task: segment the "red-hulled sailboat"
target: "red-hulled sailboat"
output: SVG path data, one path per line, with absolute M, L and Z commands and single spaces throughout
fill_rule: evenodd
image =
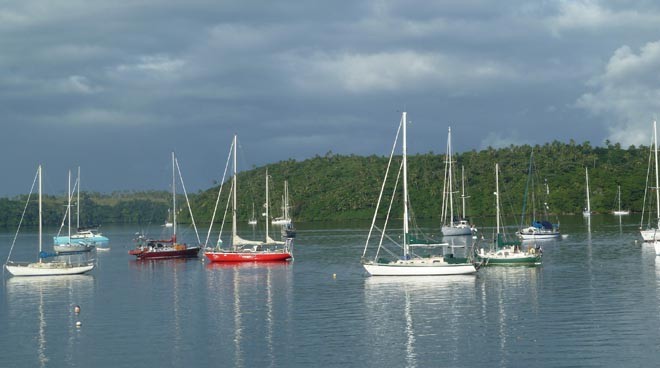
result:
M 142 235 L 138 236 L 136 240 L 136 248 L 129 251 L 128 253 L 137 257 L 137 259 L 160 259 L 183 258 L 188 258 L 197 257 L 201 247 L 199 246 L 188 246 L 187 244 L 177 243 L 176 196 L 176 176 L 175 165 L 177 165 L 175 156 L 173 151 L 172 156 L 173 182 L 172 180 L 173 210 L 173 218 L 172 235 L 170 239 L 161 240 L 155 239 L 149 239 Z
M 285 261 L 293 259 L 292 254 L 293 238 L 285 238 L 285 241 L 277 241 L 271 238 L 268 234 L 268 225 L 270 221 L 268 211 L 268 174 L 266 174 L 266 202 L 265 206 L 266 212 L 266 237 L 265 241 L 254 241 L 241 238 L 237 234 L 237 183 L 236 154 L 237 138 L 235 135 L 232 143 L 233 157 L 232 201 L 232 232 L 231 245 L 228 249 L 218 246 L 210 250 L 204 251 L 204 255 L 212 262 L 264 262 Z

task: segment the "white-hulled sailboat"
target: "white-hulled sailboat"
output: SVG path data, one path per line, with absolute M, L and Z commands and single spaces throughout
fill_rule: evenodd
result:
M 455 258 L 452 253 L 445 252 L 441 255 L 429 255 L 425 257 L 421 257 L 412 250 L 416 247 L 430 249 L 440 246 L 446 250 L 449 248 L 448 244 L 437 244 L 420 242 L 410 233 L 409 224 L 409 207 L 407 179 L 406 112 L 403 112 L 399 128 L 396 136 L 383 183 L 367 240 L 365 246 L 362 258 L 362 263 L 366 271 L 373 276 L 424 276 L 474 274 L 478 269 L 466 258 Z M 402 161 L 394 187 L 396 191 L 399 178 L 402 173 L 403 199 L 403 231 L 402 244 L 398 244 L 394 239 L 386 235 L 387 225 L 392 206 L 392 201 L 390 201 L 385 224 L 382 230 L 378 229 L 375 224 L 383 193 L 396 147 L 399 131 L 402 131 Z M 366 259 L 367 250 L 374 228 L 380 230 L 381 234 L 378 249 L 373 259 Z M 403 254 L 400 256 L 383 246 L 384 237 L 403 249 Z M 381 252 L 386 253 L 394 259 L 383 259 Z
M 457 214 L 457 218 L 454 217 L 454 184 L 453 155 L 451 145 L 451 127 L 448 131 L 447 146 L 445 166 L 443 198 L 441 218 L 442 224 L 441 231 L 444 236 L 453 236 L 470 235 L 477 230 L 473 228 L 465 218 L 465 191 L 463 178 L 462 177 L 463 189 L 462 197 L 463 209 L 463 213 Z
M 641 225 L 640 228 L 640 232 L 645 242 L 652 242 L 657 243 L 658 238 L 660 238 L 660 234 L 656 235 L 656 234 L 660 228 L 660 192 L 658 164 L 657 132 L 656 121 L 653 121 L 653 135 L 652 150 L 654 155 L 655 177 L 655 186 L 650 188 L 646 185 L 647 189 L 645 192 L 645 201 L 648 189 L 654 190 L 656 194 L 656 214 L 657 222 L 655 228 L 649 227 L 643 230 Z M 660 255 L 660 246 L 656 244 L 655 247 L 657 255 Z M 641 223 L 643 224 L 644 220 L 644 214 L 642 213 Z M 651 163 L 649 161 L 649 169 Z M 648 181 L 648 174 L 647 176 L 647 183 Z
M 39 234 L 38 243 L 38 260 L 35 262 L 14 262 L 9 260 L 19 232 L 21 224 L 27 208 L 27 203 L 23 215 L 19 222 L 19 226 L 8 256 L 5 267 L 13 276 L 50 276 L 79 274 L 86 273 L 94 268 L 94 262 L 90 261 L 75 263 L 60 261 L 53 261 L 47 262 L 42 259 L 46 256 L 42 251 L 42 247 L 43 243 L 42 238 L 43 229 L 42 202 L 42 168 L 40 164 L 37 171 L 39 196 L 38 203 L 39 208 L 38 219 L 38 229 Z M 34 188 L 34 181 L 28 199 L 28 204 Z
M 618 216 L 629 215 L 631 211 L 627 210 L 622 210 L 621 207 L 621 192 L 620 185 L 618 185 L 617 188 L 617 195 L 618 209 L 613 211 L 613 214 Z

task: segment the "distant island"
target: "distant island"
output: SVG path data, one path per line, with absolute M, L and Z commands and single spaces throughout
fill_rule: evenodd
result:
M 512 214 L 520 212 L 527 179 L 530 153 L 534 150 L 535 171 L 539 181 L 547 182 L 549 190 L 547 201 L 551 214 L 579 214 L 585 204 L 585 185 L 584 168 L 589 167 L 589 175 L 592 211 L 596 213 L 609 213 L 614 209 L 618 186 L 620 185 L 622 206 L 634 212 L 642 211 L 650 150 L 648 146 L 631 146 L 626 149 L 606 141 L 604 147 L 592 147 L 588 141 L 577 145 L 572 139 L 569 143 L 553 142 L 534 146 L 526 145 L 476 150 L 455 154 L 456 181 L 460 183 L 462 166 L 465 173 L 465 187 L 468 196 L 467 210 L 468 216 L 488 216 L 494 214 L 494 164 L 500 164 L 500 188 L 504 208 Z M 345 155 L 328 153 L 301 161 L 288 160 L 270 164 L 239 173 L 241 192 L 238 205 L 239 219 L 246 221 L 252 216 L 253 205 L 259 218 L 265 202 L 265 177 L 267 169 L 270 176 L 270 213 L 274 216 L 280 215 L 284 180 L 288 180 L 291 206 L 290 213 L 296 221 L 325 221 L 371 219 L 378 196 L 388 157 Z M 171 194 L 164 191 L 124 191 L 107 194 L 92 192 L 81 192 L 81 224 L 165 224 L 170 206 Z M 439 217 L 443 191 L 444 154 L 429 153 L 408 156 L 410 198 L 416 219 Z M 197 223 L 209 223 L 215 205 L 219 185 L 189 196 Z M 14 228 L 20 219 L 27 195 L 21 195 L 10 198 L 0 198 L 0 226 Z M 44 223 L 51 226 L 60 225 L 66 196 L 45 196 L 44 201 Z M 23 224 L 30 226 L 37 223 L 37 212 L 28 210 Z M 225 186 L 220 201 L 220 213 L 224 210 L 229 186 Z M 179 216 L 180 222 L 189 222 L 188 210 L 182 210 Z M 394 203 L 393 213 L 399 213 L 400 203 Z

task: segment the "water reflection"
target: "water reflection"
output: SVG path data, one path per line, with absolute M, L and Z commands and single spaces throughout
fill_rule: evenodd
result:
M 171 259 L 130 259 L 128 262 L 131 269 L 143 271 L 148 270 L 154 271 L 155 270 L 171 269 L 179 267 L 189 267 L 185 264 L 191 263 L 190 267 L 194 267 L 198 264 L 199 260 L 195 258 L 175 258 Z
M 364 280 L 364 298 L 367 322 L 367 337 L 371 342 L 368 360 L 391 366 L 417 367 L 425 359 L 420 355 L 430 353 L 424 349 L 429 346 L 429 342 L 437 347 L 440 338 L 444 341 L 442 348 L 450 361 L 461 361 L 460 348 L 457 344 L 459 340 L 445 337 L 462 335 L 462 314 L 467 306 L 474 302 L 476 275 L 463 275 L 462 276 L 420 277 L 369 277 Z
M 583 218 L 586 222 L 587 233 L 590 239 L 591 235 L 591 216 L 587 216 Z
M 42 367 L 59 365 L 56 363 L 49 363 L 52 353 L 61 354 L 63 346 L 67 346 L 66 360 L 70 362 L 75 361 L 72 356 L 78 353 L 77 348 L 78 343 L 75 332 L 76 317 L 73 312 L 73 306 L 91 295 L 95 279 L 90 275 L 72 275 L 52 277 L 12 277 L 6 280 L 5 290 L 8 307 L 8 330 L 4 333 L 20 335 L 13 341 L 20 341 L 23 336 L 36 337 L 35 353 L 31 354 L 36 360 L 35 364 L 28 362 L 22 362 L 31 365 Z M 59 326 L 63 323 L 62 316 L 63 311 L 70 311 L 66 320 L 69 326 Z M 25 321 L 35 321 L 27 316 L 37 316 L 37 323 L 25 325 Z M 62 331 L 67 331 L 67 345 L 62 344 L 63 340 Z M 52 339 L 56 343 L 49 349 L 48 341 Z M 21 349 L 30 348 L 32 344 L 22 344 Z
M 497 345 L 497 349 L 490 354 L 490 363 L 494 366 L 508 366 L 512 364 L 512 356 L 517 355 L 521 347 L 521 342 L 517 339 L 521 335 L 527 335 L 526 331 L 518 331 L 519 325 L 518 320 L 522 318 L 531 320 L 535 320 L 541 315 L 541 306 L 538 287 L 541 283 L 540 276 L 544 267 L 501 267 L 499 268 L 487 268 L 480 271 L 483 282 L 479 283 L 478 303 L 481 307 L 480 316 L 484 333 L 496 337 Z
M 291 323 L 292 288 L 292 266 L 290 262 L 248 262 L 244 263 L 206 263 L 206 287 L 210 292 L 207 304 L 210 328 L 216 331 L 226 331 L 228 326 L 232 326 L 229 330 L 233 332 L 231 344 L 212 340 L 210 348 L 211 354 L 217 354 L 218 358 L 231 356 L 233 361 L 227 364 L 236 367 L 267 366 L 276 366 L 285 365 L 284 361 L 276 361 L 282 354 L 276 354 L 280 342 L 275 335 L 284 332 L 276 327 Z

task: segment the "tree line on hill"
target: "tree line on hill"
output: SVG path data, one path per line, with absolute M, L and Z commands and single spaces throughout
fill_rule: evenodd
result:
M 589 169 L 591 208 L 594 213 L 609 213 L 616 207 L 617 186 L 621 187 L 622 207 L 637 213 L 642 210 L 647 179 L 650 150 L 648 146 L 631 146 L 626 149 L 606 141 L 606 147 L 592 147 L 588 141 L 577 145 L 572 139 L 569 143 L 553 142 L 535 146 L 525 145 L 469 151 L 454 155 L 456 197 L 461 195 L 461 167 L 464 172 L 468 216 L 487 216 L 495 213 L 495 163 L 499 163 L 502 209 L 512 215 L 521 213 L 530 163 L 530 156 L 533 150 L 535 183 L 546 184 L 550 192 L 539 190 L 537 196 L 547 203 L 551 214 L 569 214 L 581 212 L 586 203 L 585 180 L 585 166 Z M 340 155 L 330 152 L 302 161 L 286 160 L 238 173 L 238 217 L 243 222 L 252 216 L 253 205 L 258 218 L 264 213 L 266 170 L 270 181 L 270 215 L 280 216 L 284 182 L 288 180 L 290 199 L 290 215 L 297 221 L 326 221 L 372 219 L 389 157 Z M 171 203 L 170 194 L 164 191 L 108 193 L 82 192 L 83 224 L 159 224 L 165 222 Z M 430 153 L 408 155 L 408 177 L 410 201 L 417 219 L 440 217 L 446 155 Z M 210 222 L 214 207 L 218 201 L 217 222 L 222 220 L 231 186 L 228 181 L 217 201 L 219 185 L 189 196 L 196 222 L 202 224 Z M 17 197 L 0 199 L 0 226 L 12 227 L 17 225 L 25 204 L 26 194 Z M 44 220 L 46 224 L 57 225 L 62 222 L 64 197 L 46 196 L 44 200 Z M 37 212 L 28 208 L 24 224 L 36 225 Z M 392 213 L 400 215 L 401 201 L 394 200 Z M 180 222 L 190 222 L 188 211 L 180 211 Z M 384 193 L 394 189 L 389 185 Z

